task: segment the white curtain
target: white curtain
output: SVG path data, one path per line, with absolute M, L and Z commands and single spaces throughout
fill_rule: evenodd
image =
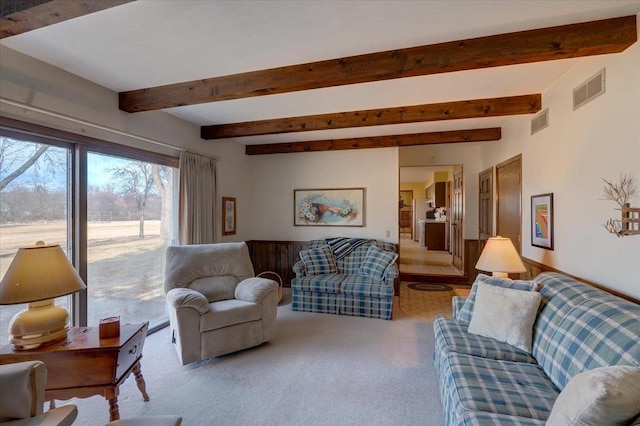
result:
M 216 234 L 215 230 L 216 218 L 217 180 L 216 159 L 214 158 L 183 151 L 180 158 L 179 201 L 179 244 L 207 244 L 216 242 Z

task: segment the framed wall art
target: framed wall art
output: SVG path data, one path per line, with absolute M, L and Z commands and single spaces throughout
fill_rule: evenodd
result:
M 360 227 L 365 226 L 365 188 L 346 188 L 342 189 L 294 189 L 294 226 L 349 226 Z
M 551 250 L 554 250 L 553 227 L 553 193 L 543 194 L 531 196 L 531 245 Z
M 222 197 L 222 236 L 232 235 L 236 235 L 236 198 L 232 197 Z

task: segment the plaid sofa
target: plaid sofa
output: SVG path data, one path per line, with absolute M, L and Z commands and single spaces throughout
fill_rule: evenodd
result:
M 292 308 L 296 311 L 302 311 L 337 314 L 386 319 L 391 319 L 394 293 L 394 281 L 399 275 L 398 267 L 396 262 L 388 266 L 384 272 L 384 279 L 380 281 L 357 274 L 365 259 L 370 246 L 374 245 L 381 249 L 392 252 L 396 250 L 394 243 L 372 240 L 357 247 L 350 253 L 344 257 L 336 260 L 337 273 L 308 275 L 303 261 L 297 261 L 292 268 L 296 276 L 291 282 L 292 294 Z M 309 249 L 316 249 L 327 245 L 326 240 L 312 240 L 309 244 Z
M 456 297 L 453 302 L 454 314 L 452 319 L 438 317 L 434 323 L 436 343 L 434 361 L 437 372 L 446 425 L 544 425 L 559 393 L 576 374 L 599 367 L 615 365 L 640 366 L 640 306 L 557 273 L 544 272 L 536 277 L 542 298 L 533 331 L 533 345 L 531 354 L 499 341 L 468 333 L 468 323 L 455 318 L 464 300 Z

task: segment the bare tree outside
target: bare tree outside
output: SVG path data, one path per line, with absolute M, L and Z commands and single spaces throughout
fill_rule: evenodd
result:
M 60 150 L 50 150 L 51 145 L 36 144 L 38 143 L 25 144 L 21 141 L 5 137 L 0 137 L 0 191 L 7 187 L 10 183 L 21 176 L 28 170 L 31 174 L 40 176 L 43 174 L 52 177 L 65 160 L 60 157 Z
M 140 161 L 134 161 L 125 166 L 114 168 L 110 170 L 111 175 L 120 190 L 120 196 L 131 198 L 135 201 L 135 206 L 137 210 L 139 223 L 139 238 L 144 239 L 144 226 L 145 212 L 147 205 L 147 200 L 150 193 L 155 190 L 154 181 L 151 164 Z
M 172 218 L 173 210 L 171 205 L 173 198 L 173 174 L 170 167 L 153 164 L 152 167 L 153 180 L 157 191 L 161 198 L 161 224 L 160 237 L 162 241 L 167 242 L 171 240 L 173 234 L 172 230 L 173 216 Z

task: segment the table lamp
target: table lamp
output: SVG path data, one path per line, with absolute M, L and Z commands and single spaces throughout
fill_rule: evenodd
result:
M 526 272 L 526 268 L 522 261 L 511 240 L 505 237 L 497 236 L 489 238 L 475 266 L 477 270 L 492 272 L 492 275 L 507 278 L 509 273 L 519 273 Z
M 35 245 L 20 248 L 0 283 L 0 305 L 28 303 L 28 308 L 16 314 L 9 324 L 10 341 L 16 350 L 34 349 L 66 339 L 68 328 L 68 313 L 65 307 L 54 305 L 54 298 L 71 294 L 86 288 L 84 283 L 59 245 L 46 245 L 40 241 Z

